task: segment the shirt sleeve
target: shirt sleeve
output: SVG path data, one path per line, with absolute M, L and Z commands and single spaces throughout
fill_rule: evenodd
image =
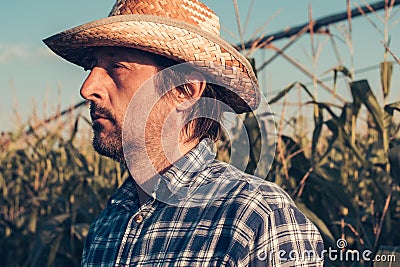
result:
M 249 254 L 247 258 L 244 262 L 246 266 L 275 266 L 279 267 L 288 266 L 323 266 L 323 242 L 319 232 L 312 222 L 296 207 L 285 207 L 272 210 L 265 220 L 263 224 L 259 226 L 249 247 Z

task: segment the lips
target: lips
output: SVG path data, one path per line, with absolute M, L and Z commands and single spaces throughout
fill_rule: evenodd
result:
M 99 119 L 108 119 L 107 117 L 101 114 L 95 113 L 90 113 L 90 114 L 92 121 L 95 121 Z
M 93 102 L 91 102 L 90 105 L 90 116 L 92 120 L 92 122 L 96 122 L 102 119 L 105 120 L 111 121 L 113 123 L 117 122 L 116 121 L 115 117 L 108 109 L 103 106 L 97 105 Z
M 91 111 L 90 116 L 92 120 L 92 127 L 95 133 L 98 132 L 102 131 L 104 128 L 104 122 L 101 120 L 110 120 L 105 115 L 97 113 L 92 112 Z

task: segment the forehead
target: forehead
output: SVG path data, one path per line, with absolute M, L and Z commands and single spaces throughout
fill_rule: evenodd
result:
M 131 62 L 146 64 L 155 64 L 155 59 L 154 61 L 155 56 L 151 53 L 136 49 L 131 48 L 119 47 L 97 47 L 93 49 L 93 56 L 97 61 L 104 60 L 118 61 Z

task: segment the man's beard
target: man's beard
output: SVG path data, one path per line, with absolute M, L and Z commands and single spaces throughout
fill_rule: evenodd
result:
M 96 105 L 91 101 L 90 108 L 90 114 L 96 114 L 108 119 L 109 122 L 114 126 L 112 131 L 104 129 L 104 127 L 101 123 L 94 121 L 92 124 L 94 134 L 93 141 L 93 146 L 96 151 L 101 155 L 108 157 L 118 162 L 125 163 L 125 160 L 122 145 L 122 125 L 110 111 L 105 108 L 101 106 Z

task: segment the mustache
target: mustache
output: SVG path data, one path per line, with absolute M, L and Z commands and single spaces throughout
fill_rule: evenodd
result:
M 93 117 L 102 117 L 107 119 L 115 123 L 117 122 L 115 115 L 113 113 L 103 106 L 98 105 L 93 102 L 90 102 L 90 115 L 93 121 Z

